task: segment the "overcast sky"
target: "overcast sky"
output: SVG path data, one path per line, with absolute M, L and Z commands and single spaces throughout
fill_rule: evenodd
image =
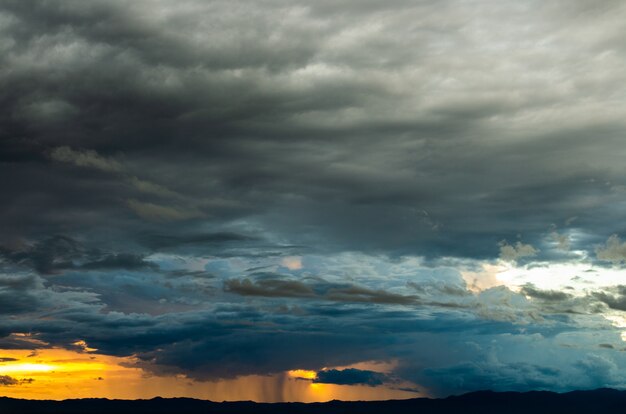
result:
M 626 272 L 626 3 L 620 1 L 556 0 L 541 1 L 463 0 L 420 1 L 330 0 L 33 1 L 3 0 L 0 7 L 0 349 L 71 347 L 82 340 L 103 355 L 129 358 L 149 376 L 178 375 L 200 383 L 299 370 L 318 371 L 317 377 L 301 381 L 406 390 L 407 396 L 444 395 L 475 390 L 569 389 L 626 386 Z M 18 333 L 31 333 L 27 342 Z

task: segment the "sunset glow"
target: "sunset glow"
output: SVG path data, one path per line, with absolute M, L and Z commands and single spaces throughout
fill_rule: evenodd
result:
M 273 376 L 247 376 L 232 380 L 213 382 L 195 381 L 180 375 L 156 376 L 132 366 L 135 362 L 133 358 L 117 358 L 94 353 L 88 353 L 56 349 L 39 349 L 35 354 L 29 350 L 3 350 L 0 355 L 0 375 L 12 375 L 20 384 L 2 387 L 2 395 L 21 398 L 44 399 L 61 399 L 91 397 L 126 399 L 182 396 L 220 401 L 225 400 L 250 400 L 270 402 L 285 401 L 297 401 L 318 402 L 339 399 L 379 400 L 389 398 L 411 398 L 415 393 L 395 390 L 385 387 L 373 388 L 310 383 L 316 376 L 316 371 L 296 370 Z
M 311 380 L 315 379 L 317 375 L 317 371 L 297 370 L 290 370 L 292 371 L 288 371 L 288 375 L 293 378 L 307 379 Z
M 37 363 L 34 364 L 30 363 L 18 363 L 14 364 L 0 365 L 0 374 L 12 373 L 16 373 L 25 374 L 43 372 L 49 372 L 54 370 L 58 370 L 68 368 L 65 366 L 51 365 L 47 364 Z

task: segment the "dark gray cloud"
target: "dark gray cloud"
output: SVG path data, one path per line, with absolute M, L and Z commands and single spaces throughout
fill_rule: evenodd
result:
M 112 254 L 108 254 L 97 260 L 84 263 L 80 265 L 80 269 L 127 269 L 131 270 L 136 269 L 154 269 L 158 267 L 154 264 L 146 261 L 143 256 L 126 253 L 114 253 Z
M 353 2 L 325 6 L 278 1 L 246 6 L 243 14 L 229 2 L 188 3 L 161 16 L 141 1 L 131 7 L 120 2 L 64 3 L 37 2 L 32 8 L 11 0 L 3 4 L 4 65 L 13 69 L 3 73 L 3 166 L 14 178 L 2 191 L 15 202 L 2 208 L 8 237 L 37 237 L 48 231 L 101 232 L 107 225 L 132 241 L 142 232 L 191 221 L 223 226 L 241 217 L 254 218 L 254 226 L 288 241 L 316 248 L 380 250 L 402 254 L 496 257 L 499 241 L 522 232 L 530 245 L 537 246 L 549 227 L 577 216 L 576 227 L 595 233 L 619 232 L 619 211 L 606 208 L 622 197 L 620 175 L 606 158 L 619 153 L 621 118 L 597 110 L 613 90 L 574 64 L 589 65 L 598 37 L 576 38 L 578 54 L 562 48 L 559 60 L 546 50 L 527 51 L 514 30 L 520 19 L 503 28 L 494 18 L 509 16 L 514 4 L 497 5 L 487 15 L 458 4 L 399 3 L 391 7 L 365 7 Z M 535 24 L 528 41 L 551 39 L 553 49 L 564 39 L 561 30 L 551 31 L 548 20 L 566 28 L 570 22 L 549 7 L 540 5 L 517 11 Z M 480 26 L 497 30 L 509 54 L 487 47 Z M 581 27 L 591 32 L 608 11 L 589 15 Z M 606 63 L 606 84 L 621 76 Z M 488 67 L 495 71 L 491 78 L 474 76 Z M 560 84 L 551 79 L 555 67 L 563 71 Z M 563 117 L 576 116 L 577 125 L 562 124 Z M 454 73 L 447 83 L 442 73 Z M 613 60 L 624 52 L 615 48 Z M 529 77 L 512 76 L 520 70 Z M 590 147 L 588 136 L 598 137 Z M 579 97 L 590 97 L 584 106 Z M 466 63 L 456 67 L 454 58 Z
M 612 309 L 622 311 L 626 311 L 626 286 L 620 285 L 613 288 L 607 291 L 592 292 L 592 296 Z
M 13 264 L 24 267 L 31 268 L 41 274 L 48 275 L 56 274 L 71 269 L 95 270 L 102 269 L 125 269 L 132 270 L 151 269 L 156 270 L 157 266 L 144 260 L 144 256 L 131 253 L 108 253 L 96 248 L 90 248 L 67 236 L 56 235 L 31 244 L 22 243 L 0 247 L 0 257 Z
M 16 248 L 4 247 L 0 252 L 4 258 L 16 264 L 23 264 L 28 265 L 40 273 L 45 274 L 50 274 L 55 272 L 55 270 L 73 267 L 73 260 L 82 256 L 82 252 L 78 245 L 73 239 L 63 236 L 53 236 L 29 246 L 20 246 Z
M 436 378 L 447 390 L 458 392 L 469 387 L 479 390 L 487 389 L 495 390 L 553 389 L 559 386 L 557 382 L 560 376 L 558 370 L 541 366 L 526 363 L 500 364 L 478 363 L 469 362 L 439 370 L 427 370 L 426 375 Z
M 373 289 L 352 284 L 330 283 L 320 278 L 313 278 L 305 282 L 289 279 L 281 275 L 266 273 L 257 273 L 252 275 L 257 280 L 243 279 L 231 279 L 226 281 L 223 290 L 245 296 L 279 297 L 290 298 L 314 298 L 320 300 L 326 300 L 342 302 L 381 304 L 392 304 L 409 305 L 418 303 L 416 296 L 399 294 L 388 292 L 381 289 Z
M 35 380 L 32 378 L 27 378 L 17 379 L 8 375 L 0 375 L 0 386 L 12 386 L 24 384 L 29 384 L 33 382 Z
M 313 297 L 314 293 L 311 287 L 298 281 L 279 280 L 273 279 L 265 280 L 261 280 L 254 282 L 248 279 L 235 279 L 226 281 L 224 288 L 226 291 L 236 293 L 240 295 L 274 297 Z
M 337 370 L 335 369 L 325 370 L 317 372 L 317 375 L 313 382 L 318 383 L 325 383 L 343 385 L 354 385 L 361 384 L 371 386 L 381 385 L 389 378 L 385 374 L 373 371 L 350 368 L 350 369 Z
M 143 236 L 143 241 L 146 246 L 156 250 L 163 249 L 170 249 L 174 247 L 194 245 L 205 245 L 218 244 L 230 242 L 240 242 L 255 241 L 254 237 L 228 232 L 204 233 L 189 233 L 179 234 L 147 234 Z
M 328 291 L 327 296 L 331 300 L 355 302 L 375 303 L 386 304 L 408 304 L 415 303 L 415 297 L 387 292 L 382 290 L 377 290 L 356 286 L 350 286 L 346 287 L 333 288 Z
M 571 295 L 559 290 L 545 290 L 537 289 L 533 284 L 527 284 L 522 288 L 521 292 L 524 294 L 533 298 L 550 302 L 556 301 L 557 302 L 573 298 Z
M 16 385 L 20 383 L 20 381 L 10 376 L 6 375 L 0 375 L 0 386 L 9 386 Z

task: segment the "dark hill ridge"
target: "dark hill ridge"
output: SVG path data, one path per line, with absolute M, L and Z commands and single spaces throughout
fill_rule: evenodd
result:
M 459 413 L 463 414 L 484 413 L 512 414 L 516 413 L 533 414 L 548 413 L 552 414 L 567 413 L 620 413 L 626 411 L 626 391 L 619 391 L 611 389 L 600 389 L 591 391 L 577 391 L 560 394 L 552 392 L 538 391 L 522 393 L 481 391 L 440 399 L 418 399 L 363 402 L 349 402 L 333 401 L 325 403 L 281 403 L 227 402 L 219 403 L 208 401 L 185 398 L 138 400 L 81 399 L 60 401 L 47 401 L 12 399 L 4 397 L 0 398 L 0 414 L 35 414 L 58 413 L 95 414 L 104 413 L 121 414 L 130 413 L 134 414 L 153 413 L 159 414 L 212 413 L 245 414 L 249 413 L 286 414 L 303 413 L 307 414 L 376 413 L 394 414 L 399 413 Z

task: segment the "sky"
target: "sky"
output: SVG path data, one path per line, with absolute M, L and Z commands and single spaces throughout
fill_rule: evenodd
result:
M 0 1 L 0 378 L 0 395 L 34 398 L 189 396 L 214 400 L 297 401 L 439 397 L 483 389 L 564 391 L 602 387 L 626 388 L 626 46 L 626 3 L 621 1 L 559 0 L 359 0 L 149 0 L 33 0 Z

